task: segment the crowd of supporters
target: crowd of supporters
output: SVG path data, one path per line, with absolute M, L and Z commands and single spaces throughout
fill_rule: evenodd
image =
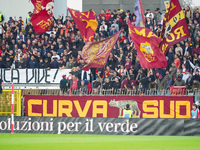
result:
M 40 35 L 36 35 L 30 21 L 31 16 L 31 12 L 29 12 L 25 24 L 22 18 L 10 17 L 8 22 L 3 21 L 3 15 L 0 16 L 0 68 L 7 68 L 11 69 L 24 68 L 48 68 L 71 69 L 71 72 L 66 81 L 68 88 L 75 89 L 89 88 L 88 83 L 91 83 L 93 89 L 95 90 L 102 89 L 116 91 L 119 89 L 126 91 L 133 90 L 145 90 L 149 89 L 154 90 L 167 90 L 171 85 L 180 86 L 186 86 L 186 88 L 191 90 L 200 89 L 200 78 L 199 74 L 200 56 L 200 22 L 199 9 L 192 10 L 188 7 L 182 11 L 184 11 L 190 32 L 190 37 L 170 48 L 166 55 L 168 66 L 164 69 L 150 69 L 141 68 L 140 64 L 134 44 L 129 36 L 127 21 L 130 20 L 133 25 L 136 19 L 135 13 L 128 10 L 125 11 L 121 9 L 111 11 L 110 9 L 101 11 L 101 13 L 97 15 L 98 27 L 94 36 L 94 41 L 98 41 L 104 39 L 121 30 L 122 30 L 121 34 L 110 55 L 104 68 L 92 68 L 88 71 L 84 71 L 80 69 L 85 65 L 81 57 L 81 51 L 84 45 L 84 43 L 80 33 L 71 17 L 62 15 L 55 18 L 50 31 Z M 161 11 L 158 7 L 155 11 L 145 10 L 145 27 L 151 29 L 156 35 L 160 37 L 165 10 Z

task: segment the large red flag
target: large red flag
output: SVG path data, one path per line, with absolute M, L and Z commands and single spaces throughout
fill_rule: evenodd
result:
M 165 15 L 163 22 L 163 27 L 161 35 L 161 42 L 160 47 L 165 55 L 167 51 L 171 46 L 185 39 L 190 36 L 190 32 L 189 32 L 187 24 L 185 19 L 185 15 L 180 5 L 178 0 L 171 0 L 168 8 Z
M 82 36 L 84 41 L 87 42 L 89 41 L 92 42 L 94 37 L 95 32 L 98 26 L 98 23 L 96 19 L 96 13 L 92 10 L 85 12 L 80 12 L 72 10 L 73 9 L 68 8 L 69 11 L 79 30 Z
M 159 45 L 161 41 L 151 30 L 144 27 L 137 27 L 132 25 L 129 20 L 129 23 L 128 21 L 130 37 L 132 38 L 133 42 L 134 43 L 137 50 L 140 62 L 142 68 L 166 68 L 167 64 L 167 62 L 165 56 L 159 47 Z
M 34 6 L 34 10 L 33 14 L 31 18 L 31 22 L 35 31 L 37 34 L 41 34 L 47 31 L 49 31 L 51 26 L 53 22 L 53 17 L 52 19 L 53 14 L 54 2 L 54 0 L 31 0 L 31 2 L 32 2 Z
M 122 31 L 120 31 L 115 34 L 114 34 L 110 37 L 101 41 L 95 42 L 87 42 L 85 46 L 83 48 L 82 53 L 82 57 L 85 62 L 86 62 L 86 66 L 83 67 L 86 68 L 103 68 L 104 66 L 107 62 L 108 57 L 116 42 L 121 32 Z

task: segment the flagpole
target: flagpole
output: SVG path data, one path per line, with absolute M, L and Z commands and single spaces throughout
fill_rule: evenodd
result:
M 12 82 L 12 94 L 11 107 L 11 112 L 12 110 L 11 115 L 11 133 L 14 133 L 14 85 Z

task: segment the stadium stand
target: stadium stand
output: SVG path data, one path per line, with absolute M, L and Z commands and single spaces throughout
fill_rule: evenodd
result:
M 34 69 L 39 68 L 50 69 L 54 68 L 61 69 L 71 69 L 71 73 L 67 78 L 67 82 L 66 93 L 70 93 L 69 89 L 73 87 L 73 90 L 82 91 L 87 94 L 91 92 L 95 94 L 95 89 L 101 89 L 105 93 L 115 94 L 119 92 L 127 93 L 130 91 L 146 91 L 169 90 L 170 85 L 179 86 L 186 86 L 187 91 L 192 91 L 200 89 L 200 78 L 199 74 L 200 58 L 200 22 L 199 9 L 190 10 L 189 6 L 184 10 L 191 35 L 189 38 L 171 47 L 166 55 L 167 61 L 167 67 L 164 69 L 154 69 L 148 70 L 144 68 L 141 68 L 139 60 L 137 56 L 137 52 L 129 35 L 127 21 L 129 20 L 134 23 L 136 19 L 135 13 L 128 10 L 119 9 L 111 11 L 110 9 L 104 10 L 97 16 L 98 28 L 95 34 L 94 41 L 98 41 L 106 38 L 121 29 L 123 30 L 107 61 L 105 67 L 101 69 L 91 68 L 90 71 L 84 71 L 80 69 L 84 66 L 84 62 L 81 57 L 81 51 L 84 45 L 83 40 L 72 18 L 61 16 L 54 18 L 54 22 L 50 31 L 40 35 L 36 35 L 30 21 L 28 20 L 26 26 L 20 16 L 19 19 L 10 17 L 9 21 L 4 23 L 2 18 L 0 24 L 0 68 L 14 69 L 18 69 L 30 68 Z M 161 24 L 163 19 L 165 11 L 162 11 L 156 7 L 155 12 L 151 12 L 149 9 L 145 10 L 146 22 L 145 26 L 150 29 L 160 37 L 162 26 Z

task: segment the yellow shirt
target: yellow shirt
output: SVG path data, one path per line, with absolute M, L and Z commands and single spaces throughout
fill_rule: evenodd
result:
M 132 117 L 132 113 L 134 113 L 130 110 L 125 110 L 124 108 L 123 113 L 123 117 L 126 118 L 131 118 Z

